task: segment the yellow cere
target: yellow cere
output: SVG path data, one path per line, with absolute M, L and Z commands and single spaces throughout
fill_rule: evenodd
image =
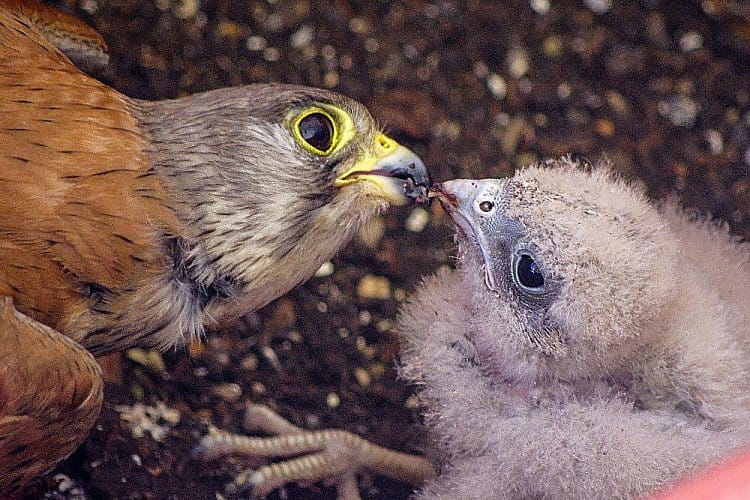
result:
M 348 113 L 341 108 L 328 104 L 318 103 L 306 108 L 292 117 L 291 122 L 291 129 L 297 142 L 307 150 L 318 155 L 330 155 L 335 153 L 342 148 L 354 137 L 356 130 L 352 119 Z M 322 151 L 310 145 L 302 137 L 299 130 L 299 124 L 306 117 L 315 113 L 319 113 L 325 115 L 330 119 L 333 126 L 333 134 L 330 147 L 326 150 Z
M 365 155 L 361 158 L 351 167 L 347 171 L 342 173 L 335 181 L 334 185 L 339 186 L 355 182 L 361 177 L 365 177 L 368 172 L 372 171 L 380 160 L 393 154 L 403 147 L 399 143 L 382 133 L 378 133 L 375 139 L 374 150 L 370 153 Z M 371 181 L 379 185 L 383 183 L 384 179 L 373 179 L 369 176 L 367 176 Z

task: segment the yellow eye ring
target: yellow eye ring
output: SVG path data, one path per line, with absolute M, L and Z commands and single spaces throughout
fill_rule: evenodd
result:
M 317 106 L 313 106 L 306 109 L 297 115 L 292 122 L 292 131 L 294 136 L 298 143 L 308 151 L 317 155 L 324 156 L 333 152 L 336 148 L 340 136 L 337 122 L 327 110 Z

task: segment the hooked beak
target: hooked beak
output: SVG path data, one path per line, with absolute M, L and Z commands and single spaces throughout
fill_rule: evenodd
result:
M 433 185 L 428 194 L 429 198 L 437 198 L 444 209 L 466 236 L 478 240 L 480 233 L 473 222 L 475 218 L 473 205 L 479 188 L 479 181 L 468 179 L 458 179 L 447 181 Z
M 487 235 L 480 225 L 474 204 L 479 193 L 484 187 L 486 183 L 495 181 L 490 179 L 477 180 L 469 179 L 457 179 L 433 185 L 429 193 L 429 197 L 438 199 L 444 209 L 465 236 L 468 243 L 477 249 L 484 263 L 485 283 L 490 290 L 498 291 L 498 280 L 494 274 L 492 262 L 492 253 L 493 249 L 490 242 L 494 235 Z
M 361 181 L 367 182 L 374 188 L 378 195 L 390 203 L 396 205 L 404 205 L 408 203 L 424 203 L 428 201 L 428 191 L 432 183 L 430 175 L 421 159 L 409 149 L 399 144 L 383 134 L 378 134 L 375 141 L 374 153 L 364 155 L 355 165 L 336 178 L 334 185 L 339 187 Z

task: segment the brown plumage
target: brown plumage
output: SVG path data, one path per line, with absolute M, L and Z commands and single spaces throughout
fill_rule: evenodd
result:
M 435 187 L 438 197 L 459 227 L 459 264 L 456 270 L 442 272 L 427 280 L 402 311 L 398 324 L 403 342 L 401 374 L 419 386 L 435 458 L 441 465 L 441 475 L 427 481 L 418 498 L 632 498 L 648 493 L 731 452 L 750 439 L 750 251 L 710 221 L 692 220 L 671 202 L 655 208 L 641 193 L 601 168 L 588 173 L 565 161 L 523 170 L 511 179 L 453 180 Z
M 91 310 L 98 294 L 110 290 L 112 296 L 122 297 L 128 284 L 154 280 L 168 261 L 158 240 L 164 234 L 181 234 L 183 226 L 170 206 L 163 183 L 151 170 L 145 153 L 146 139 L 129 108 L 126 98 L 74 68 L 65 56 L 44 39 L 23 19 L 0 11 L 0 81 L 2 114 L 0 118 L 2 167 L 0 171 L 0 209 L 3 213 L 0 246 L 0 295 L 12 296 L 18 309 L 33 315 L 38 320 L 79 340 L 80 335 L 91 331 L 97 312 Z M 111 309 L 123 310 L 128 306 L 108 303 Z
M 0 492 L 11 492 L 41 474 L 61 457 L 70 454 L 82 441 L 98 416 L 102 401 L 103 384 L 99 367 L 93 357 L 83 348 L 68 338 L 16 311 L 10 298 L 3 296 L 0 300 L 0 338 L 3 345 L 0 349 L 0 465 Z M 43 390 L 53 386 L 56 390 Z
M 295 86 L 258 85 L 219 90 L 172 101 L 146 102 L 128 98 L 80 71 L 67 57 L 93 71 L 107 62 L 104 41 L 80 22 L 33 1 L 0 1 L 0 214 L 0 297 L 11 297 L 16 311 L 38 322 L 38 334 L 58 339 L 61 333 L 96 356 L 137 345 L 165 347 L 201 336 L 205 328 L 263 306 L 310 276 L 345 243 L 368 217 L 390 204 L 423 198 L 430 176 L 417 156 L 382 134 L 362 105 L 332 92 Z M 0 426 L 34 415 L 43 415 L 51 433 L 56 428 L 73 429 L 68 445 L 38 453 L 25 448 L 22 461 L 0 461 L 0 493 L 5 492 L 67 455 L 92 423 L 72 410 L 64 391 L 87 387 L 93 395 L 101 393 L 87 353 L 69 342 L 37 343 L 31 334 L 20 342 L 52 369 L 67 370 L 74 382 L 65 386 L 44 377 L 27 386 L 23 378 L 3 376 L 0 387 L 22 403 L 10 406 L 0 399 Z M 25 437 L 19 432 L 7 434 L 0 443 L 0 458 L 13 451 Z M 1 341 L 0 358 L 24 362 L 7 341 Z M 92 395 L 86 415 L 95 414 L 100 402 Z M 0 322 L 0 337 L 11 335 Z

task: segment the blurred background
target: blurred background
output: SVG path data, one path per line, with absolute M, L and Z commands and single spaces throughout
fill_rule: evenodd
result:
M 591 163 L 608 158 L 623 175 L 641 182 L 652 197 L 677 196 L 686 207 L 727 220 L 736 234 L 748 239 L 750 226 L 750 6 L 731 0 L 570 0 L 456 1 L 162 0 L 64 0 L 51 3 L 88 21 L 107 39 L 113 59 L 109 84 L 127 95 L 145 99 L 173 98 L 219 87 L 274 81 L 318 86 L 344 93 L 366 104 L 390 134 L 422 156 L 437 181 L 455 177 L 503 177 L 526 164 L 567 154 Z M 438 207 L 396 209 L 370 223 L 344 252 L 321 269 L 316 277 L 258 312 L 191 347 L 161 354 L 133 349 L 124 355 L 124 363 L 109 369 L 111 381 L 100 421 L 85 444 L 50 476 L 27 490 L 30 498 L 220 498 L 225 483 L 249 464 L 236 458 L 203 463 L 190 458 L 190 450 L 211 425 L 239 432 L 246 401 L 266 403 L 304 428 L 345 428 L 384 446 L 407 451 L 420 450 L 420 432 L 413 397 L 395 373 L 399 339 L 393 328 L 398 307 L 422 278 L 443 265 L 452 265 L 452 229 Z M 407 498 L 411 488 L 382 478 L 364 476 L 361 493 L 368 498 Z M 334 490 L 317 485 L 306 488 L 290 486 L 273 494 L 273 498 L 329 498 Z

